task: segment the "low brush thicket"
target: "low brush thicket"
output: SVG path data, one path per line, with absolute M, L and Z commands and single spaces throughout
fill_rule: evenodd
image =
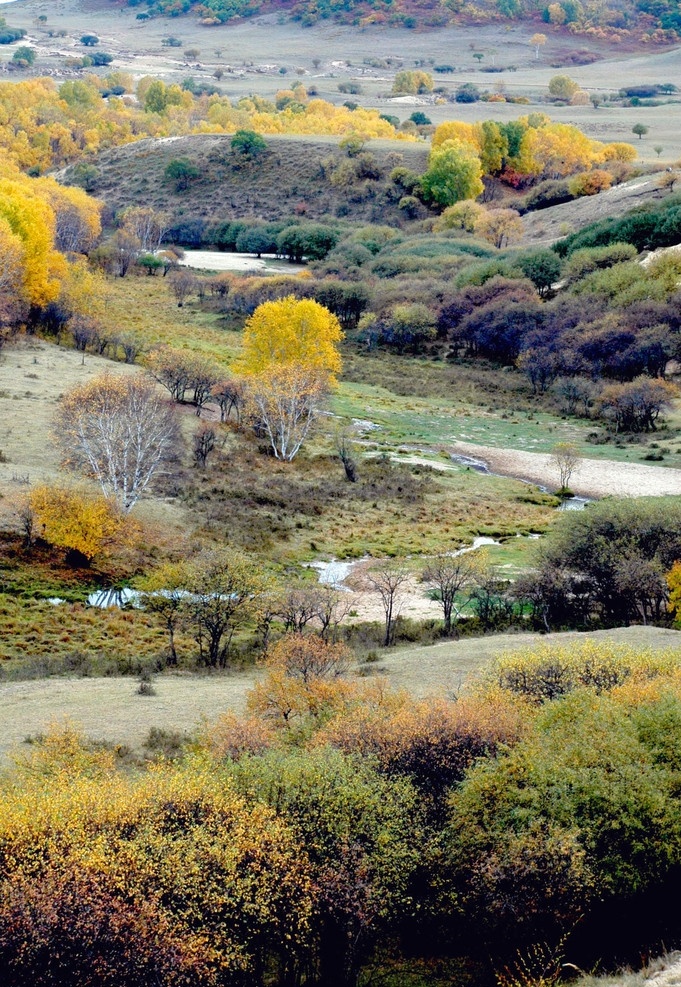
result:
M 6 985 L 76 983 L 86 974 L 98 985 L 141 983 L 351 987 L 383 978 L 389 983 L 468 984 L 496 974 L 501 984 L 542 957 L 557 973 L 563 963 L 591 969 L 638 957 L 638 951 L 677 934 L 672 906 L 681 853 L 678 799 L 681 693 L 679 653 L 649 655 L 602 645 L 504 657 L 489 678 L 457 701 L 441 698 L 418 701 L 379 682 L 347 678 L 341 647 L 293 637 L 272 648 L 245 716 L 226 715 L 183 751 L 183 738 L 150 737 L 153 766 L 132 773 L 116 755 L 64 729 L 37 739 L 5 775 L 0 812 L 0 968 Z M 561 667 L 571 685 L 560 694 L 519 690 L 516 682 L 551 675 L 550 666 Z

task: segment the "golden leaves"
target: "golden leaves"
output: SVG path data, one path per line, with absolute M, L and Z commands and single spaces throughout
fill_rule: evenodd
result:
M 30 509 L 34 512 L 36 533 L 50 544 L 78 553 L 89 561 L 98 556 L 122 536 L 125 526 L 124 521 L 115 505 L 104 497 L 94 495 L 87 491 L 45 485 L 41 485 L 32 490 L 29 496 Z
M 326 375 L 328 383 L 334 383 L 335 375 L 341 370 L 341 358 L 336 345 L 344 338 L 339 321 L 328 309 L 312 299 L 297 299 L 292 294 L 282 299 L 262 303 L 247 321 L 244 330 L 244 344 L 243 353 L 237 368 L 246 375 L 255 375 L 273 369 L 300 367 Z

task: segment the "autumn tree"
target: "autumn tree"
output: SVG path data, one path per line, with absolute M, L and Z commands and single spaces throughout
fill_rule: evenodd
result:
M 128 271 L 135 262 L 141 251 L 141 244 L 136 235 L 129 229 L 121 228 L 115 232 L 106 245 L 106 255 L 107 267 L 113 270 L 119 277 L 125 277 Z
M 221 367 L 197 353 L 168 346 L 160 346 L 151 352 L 146 358 L 145 362 L 147 370 L 152 377 L 165 388 L 177 403 L 186 402 L 188 393 L 192 394 L 192 402 L 196 407 L 197 417 L 205 405 L 213 396 L 213 391 L 221 379 Z
M 171 290 L 176 298 L 178 307 L 183 307 L 184 303 L 189 296 L 196 292 L 198 277 L 186 268 L 180 268 L 175 270 L 169 279 Z
M 535 53 L 535 58 L 538 59 L 539 57 L 539 49 L 546 44 L 547 39 L 545 34 L 541 33 L 535 33 L 529 40 L 530 45 L 534 47 Z
M 201 469 L 205 469 L 209 455 L 214 451 L 217 437 L 215 428 L 210 422 L 203 422 L 194 434 L 192 445 L 192 454 L 195 465 Z
M 394 95 L 405 94 L 418 94 L 433 91 L 433 80 L 432 75 L 420 70 L 401 70 L 396 73 L 393 84 L 392 91 Z
M 199 647 L 199 659 L 201 664 L 209 668 L 224 668 L 228 665 L 232 640 L 237 629 L 257 618 L 260 606 L 260 599 L 267 587 L 259 566 L 241 553 L 228 549 L 205 552 L 194 560 L 188 570 L 187 593 L 187 606 L 196 641 Z
M 437 231 L 450 230 L 462 230 L 473 233 L 477 221 L 485 212 L 485 207 L 471 199 L 460 201 L 446 208 L 437 220 L 435 228 Z
M 234 377 L 218 381 L 211 390 L 211 396 L 220 408 L 220 422 L 226 422 L 233 410 L 237 425 L 239 424 L 246 400 L 245 388 L 242 382 Z
M 555 75 L 549 82 L 549 93 L 556 98 L 568 100 L 578 91 L 580 87 L 576 82 L 566 75 Z
M 328 378 L 319 371 L 312 368 L 291 366 L 264 371 L 247 379 L 248 387 L 247 409 L 256 430 L 263 433 L 267 439 L 274 456 L 285 461 L 292 461 L 298 453 L 319 415 L 328 391 Z
M 106 497 L 116 501 L 123 512 L 129 512 L 156 475 L 172 461 L 177 451 L 179 432 L 173 408 L 163 401 L 152 383 L 140 377 L 127 377 L 104 374 L 68 392 L 63 399 L 55 420 L 55 436 L 62 450 L 65 465 L 96 479 Z
M 521 238 L 525 229 L 518 213 L 515 209 L 500 208 L 487 210 L 478 217 L 475 222 L 475 232 L 498 249 Z
M 96 496 L 85 490 L 45 485 L 40 485 L 30 492 L 28 501 L 33 520 L 33 531 L 50 544 L 67 550 L 67 561 L 89 565 L 92 560 L 114 544 L 124 530 L 123 518 L 116 505 L 103 496 Z
M 675 386 L 669 382 L 641 375 L 630 382 L 608 385 L 602 391 L 598 401 L 599 415 L 612 422 L 616 432 L 640 432 L 655 431 L 658 417 L 670 407 L 678 392 Z
M 8 253 L 10 268 L 21 260 L 21 295 L 23 300 L 32 305 L 43 306 L 57 299 L 60 289 L 60 278 L 67 270 L 66 260 L 54 249 L 55 216 L 52 208 L 39 193 L 38 189 L 29 184 L 30 180 L 16 174 L 16 178 L 0 178 L 0 220 L 5 249 Z M 10 277 L 16 277 L 10 270 Z
M 137 587 L 141 593 L 141 602 L 144 609 L 157 617 L 168 634 L 168 664 L 174 666 L 178 665 L 178 657 L 176 645 L 176 633 L 188 615 L 188 593 L 187 586 L 191 584 L 191 578 L 186 562 L 177 563 L 162 564 L 137 582 Z
M 582 462 L 582 458 L 576 445 L 572 442 L 564 441 L 555 444 L 551 451 L 550 461 L 551 465 L 558 472 L 560 485 L 559 493 L 563 493 L 568 490 L 572 475 Z
M 329 643 L 316 635 L 304 636 L 296 633 L 284 636 L 268 653 L 266 664 L 268 668 L 284 671 L 286 675 L 298 679 L 307 684 L 313 679 L 335 679 L 348 673 L 351 662 L 351 654 L 345 645 Z
M 120 218 L 122 228 L 132 234 L 139 241 L 141 250 L 151 252 L 158 250 L 168 228 L 168 218 L 165 213 L 146 206 L 130 206 L 123 211 Z
M 346 429 L 341 429 L 336 433 L 335 442 L 335 450 L 337 455 L 343 466 L 345 476 L 347 481 L 353 483 L 357 481 L 357 477 L 358 468 L 357 461 L 358 457 L 357 453 L 357 449 Z
M 666 578 L 669 591 L 669 596 L 668 609 L 673 614 L 677 627 L 681 616 L 681 561 L 676 561 L 668 573 Z
M 88 195 L 83 189 L 61 185 L 51 178 L 40 178 L 37 184 L 45 200 L 51 205 L 55 218 L 55 248 L 66 253 L 88 253 L 96 244 L 101 234 L 101 214 L 102 204 Z
M 394 644 L 396 621 L 403 605 L 406 586 L 412 575 L 405 563 L 389 560 L 374 564 L 365 571 L 364 578 L 369 588 L 379 595 L 384 615 L 384 646 L 388 647 Z
M 4 883 L 0 916 L 0 964 L 10 986 L 17 987 L 54 987 L 57 983 L 63 987 L 96 982 L 97 987 L 149 987 L 160 982 L 170 987 L 197 987 L 208 976 L 207 951 L 193 952 L 174 931 L 172 921 L 161 911 L 158 901 L 139 896 L 133 901 L 115 892 L 105 875 L 71 862 L 60 867 L 50 866 L 38 876 L 20 872 Z
M 462 200 L 477 198 L 483 191 L 481 160 L 472 146 L 459 140 L 445 140 L 441 145 L 432 149 L 427 170 L 421 178 L 421 183 L 426 199 L 444 208 Z
M 273 607 L 276 616 L 282 620 L 286 632 L 302 634 L 306 627 L 316 618 L 319 607 L 319 586 L 313 586 L 292 584 L 278 594 Z
M 296 456 L 318 414 L 327 391 L 335 382 L 335 375 L 340 369 L 341 361 L 337 346 L 343 335 L 338 319 L 325 307 L 310 299 L 298 300 L 291 295 L 277 301 L 262 303 L 246 322 L 242 357 L 237 366 L 247 383 L 249 412 L 257 429 L 265 434 L 276 458 L 290 461 Z
M 7 220 L 0 216 L 0 329 L 4 325 L 16 322 L 20 313 L 22 284 L 24 272 L 24 263 L 25 249 L 20 237 L 14 234 Z

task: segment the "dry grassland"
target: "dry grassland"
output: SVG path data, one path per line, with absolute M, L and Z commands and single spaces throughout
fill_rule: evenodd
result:
M 193 675 L 159 677 L 154 684 L 156 696 L 136 695 L 137 683 L 130 678 L 82 679 L 52 679 L 0 684 L 0 758 L 27 738 L 67 719 L 93 739 L 125 745 L 139 752 L 151 727 L 190 733 L 227 710 L 243 711 L 247 694 L 258 672 L 251 670 L 227 676 L 204 677 Z M 546 635 L 508 634 L 446 642 L 432 646 L 401 649 L 382 653 L 380 663 L 362 666 L 364 672 L 386 676 L 391 685 L 409 690 L 415 697 L 439 692 L 458 693 L 470 676 L 485 669 L 498 655 L 538 644 L 582 642 L 592 639 L 661 650 L 679 647 L 681 636 L 675 631 L 649 627 L 631 627 L 588 634 L 566 633 Z
M 126 375 L 140 373 L 140 368 L 86 354 L 84 362 L 81 354 L 71 349 L 61 348 L 33 337 L 24 337 L 3 349 L 0 360 L 0 449 L 3 458 L 0 464 L 0 526 L 12 529 L 16 523 L 13 504 L 29 487 L 44 482 L 64 481 L 64 474 L 60 472 L 59 450 L 52 436 L 52 424 L 60 396 L 70 389 L 104 372 Z M 160 523 L 170 535 L 186 530 L 186 513 L 176 501 L 144 500 L 136 512 L 142 521 L 152 524 Z M 191 413 L 187 416 L 192 427 L 195 421 Z

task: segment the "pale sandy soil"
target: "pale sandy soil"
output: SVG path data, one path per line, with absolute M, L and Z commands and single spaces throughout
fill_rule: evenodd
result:
M 396 597 L 396 615 L 421 621 L 429 618 L 442 619 L 442 610 L 437 602 L 429 599 L 426 595 L 426 588 L 415 575 L 409 578 L 400 589 Z M 379 594 L 373 591 L 352 587 L 349 594 L 356 617 L 350 618 L 349 622 L 376 621 L 382 623 L 385 619 L 385 612 Z M 353 583 L 358 587 L 362 580 L 362 570 L 372 563 L 360 564 L 349 581 L 351 588 Z M 423 561 L 419 564 L 423 569 Z
M 250 254 L 195 250 L 186 250 L 179 264 L 196 269 L 210 271 L 235 271 L 242 272 L 267 270 L 271 272 L 294 274 L 304 269 L 302 265 L 288 264 L 281 261 L 277 264 L 273 260 L 272 255 L 266 255 L 261 258 L 257 258 Z
M 570 487 L 574 493 L 583 496 L 597 498 L 608 496 L 630 497 L 672 495 L 681 495 L 681 470 L 607 460 L 584 459 L 575 471 L 570 482 Z M 459 442 L 449 447 L 451 452 L 483 460 L 492 472 L 511 477 L 523 479 L 555 489 L 559 484 L 557 471 L 549 455 L 488 447 L 463 442 Z

